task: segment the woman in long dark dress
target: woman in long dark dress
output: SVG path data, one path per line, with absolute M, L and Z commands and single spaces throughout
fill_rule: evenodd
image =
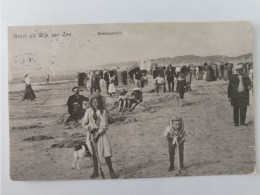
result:
M 26 99 L 33 100 L 37 97 L 36 96 L 31 86 L 29 76 L 28 78 L 28 74 L 27 74 L 23 77 L 25 77 L 25 81 L 24 81 L 26 86 L 24 94 L 23 100 Z

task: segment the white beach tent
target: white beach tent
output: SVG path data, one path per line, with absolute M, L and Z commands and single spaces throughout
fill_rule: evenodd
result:
M 145 70 L 150 71 L 151 69 L 151 61 L 149 60 L 140 60 L 138 66 L 139 64 L 140 70 Z

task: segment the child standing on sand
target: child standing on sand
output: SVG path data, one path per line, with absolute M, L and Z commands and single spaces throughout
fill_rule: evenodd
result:
M 184 146 L 185 138 L 184 123 L 182 118 L 175 115 L 174 117 L 170 119 L 169 124 L 170 122 L 169 126 L 166 127 L 164 134 L 167 138 L 169 151 L 170 161 L 170 166 L 168 170 L 169 171 L 173 171 L 174 169 L 174 162 L 175 150 L 178 145 L 179 151 L 179 156 L 180 168 L 183 170 L 185 170 L 184 163 Z
M 165 81 L 165 79 L 164 79 L 162 74 L 160 73 L 154 80 L 155 88 L 157 89 L 155 89 L 157 93 L 162 92 L 164 91 Z
M 177 90 L 179 93 L 180 98 L 179 103 L 180 106 L 184 105 L 183 104 L 184 93 L 185 93 L 187 85 L 185 77 L 184 73 L 183 75 L 182 73 L 178 79 L 177 84 Z

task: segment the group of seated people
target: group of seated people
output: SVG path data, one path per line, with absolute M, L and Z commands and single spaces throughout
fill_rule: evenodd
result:
M 68 111 L 69 115 L 65 121 L 65 125 L 69 125 L 69 122 L 72 121 L 78 122 L 84 117 L 86 110 L 89 106 L 89 102 L 90 98 L 84 96 L 79 94 L 79 87 L 73 87 L 71 92 L 75 93 L 69 97 L 67 103 Z M 119 108 L 118 111 L 123 111 L 123 113 L 127 107 L 130 112 L 134 110 L 137 105 L 143 100 L 142 92 L 141 92 L 140 88 L 137 87 L 133 89 L 128 91 L 122 90 L 124 91 L 119 94 L 118 101 Z M 93 95 L 98 96 L 99 99 L 100 97 L 100 101 L 102 104 L 102 109 L 107 110 L 106 102 L 105 97 L 100 94 L 100 90 L 98 88 Z

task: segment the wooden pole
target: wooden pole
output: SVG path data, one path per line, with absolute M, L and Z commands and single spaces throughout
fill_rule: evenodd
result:
M 180 155 L 179 144 L 177 140 L 176 146 L 177 145 L 178 159 L 178 166 L 179 164 L 178 169 L 178 175 L 181 175 L 181 160 Z

